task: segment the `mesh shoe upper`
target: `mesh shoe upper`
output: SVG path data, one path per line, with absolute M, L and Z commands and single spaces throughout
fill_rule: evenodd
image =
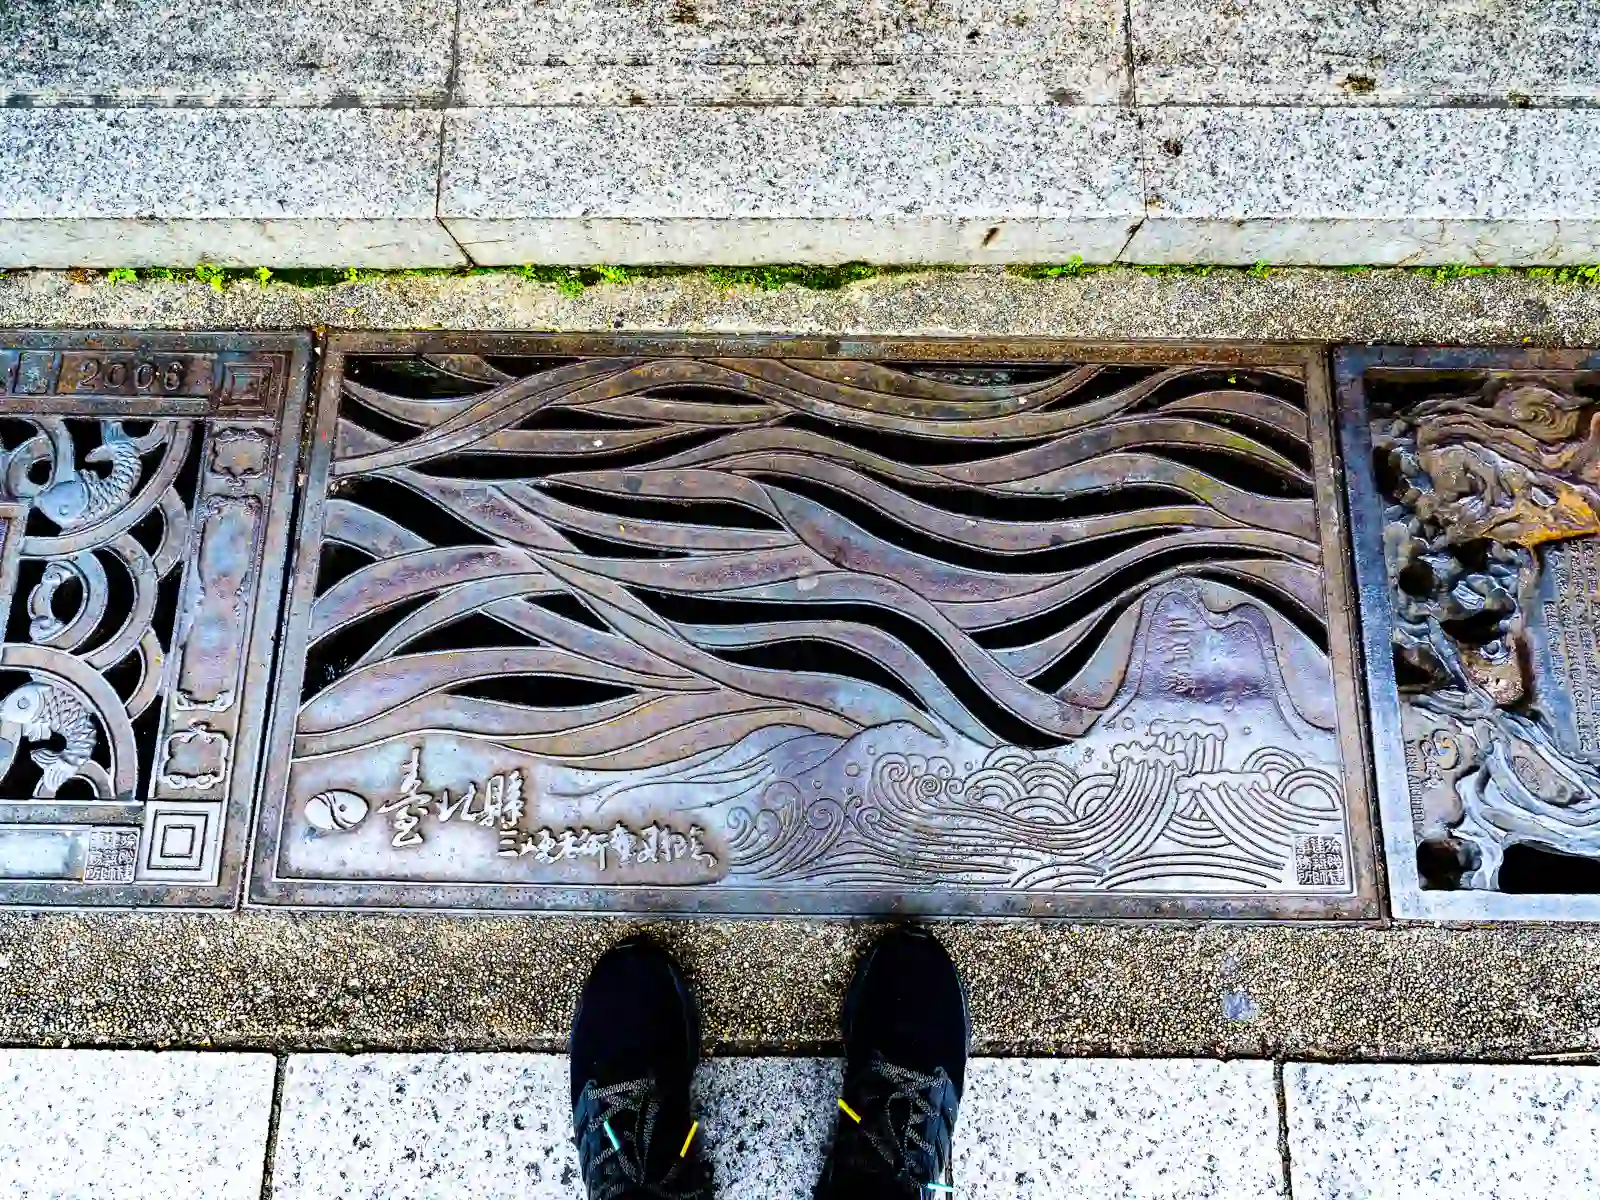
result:
M 698 1154 L 698 1141 L 683 1145 L 692 1125 L 689 1090 L 699 1048 L 698 1018 L 686 978 L 667 952 L 647 940 L 631 939 L 609 950 L 594 966 L 580 997 L 570 1045 L 574 1132 L 583 1178 L 591 1200 L 710 1200 L 710 1171 Z
M 955 966 L 933 936 L 915 929 L 896 929 L 873 945 L 857 972 L 846 1003 L 843 1026 L 847 1061 L 835 1142 L 816 1192 L 824 1200 L 877 1200 L 897 1196 L 922 1196 L 929 1184 L 949 1183 L 952 1139 L 964 1077 L 969 1030 L 965 998 Z

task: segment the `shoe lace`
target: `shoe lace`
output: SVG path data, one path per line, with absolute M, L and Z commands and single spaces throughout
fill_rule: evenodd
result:
M 840 1147 L 845 1165 L 855 1172 L 880 1179 L 887 1175 L 905 1192 L 920 1195 L 931 1185 L 947 1184 L 955 1111 L 955 1088 L 941 1066 L 932 1074 L 925 1074 L 875 1058 L 845 1086 L 845 1095 L 857 1098 L 859 1122 L 848 1117 L 841 1123 L 845 1143 Z
M 696 1153 L 673 1158 L 657 1178 L 650 1178 L 651 1148 L 661 1110 L 655 1079 L 649 1077 L 601 1087 L 589 1082 L 580 1095 L 579 1110 L 588 1114 L 579 1136 L 584 1178 L 591 1200 L 709 1200 L 709 1170 Z

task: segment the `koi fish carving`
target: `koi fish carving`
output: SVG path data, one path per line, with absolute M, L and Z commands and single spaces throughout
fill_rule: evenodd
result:
M 32 751 L 31 758 L 41 769 L 45 786 L 51 794 L 79 772 L 91 760 L 96 744 L 97 734 L 90 710 L 66 691 L 35 675 L 34 681 L 17 687 L 0 702 L 0 780 L 10 770 L 21 741 L 45 741 L 58 734 L 66 744 L 59 752 L 43 749 Z
M 127 436 L 118 421 L 101 421 L 103 444 L 85 454 L 85 464 L 108 463 L 110 468 L 106 472 L 90 469 L 79 470 L 69 457 L 60 462 L 53 482 L 35 498 L 34 503 L 41 513 L 63 530 L 72 530 L 92 523 L 127 503 L 132 496 L 141 472 L 140 454 L 137 447 Z

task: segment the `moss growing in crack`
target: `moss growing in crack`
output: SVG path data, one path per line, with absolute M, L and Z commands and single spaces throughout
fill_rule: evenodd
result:
M 1074 255 L 1068 262 L 1059 264 L 1023 264 L 1013 265 L 1006 268 L 1007 273 L 1026 279 L 1044 279 L 1077 278 L 1113 269 L 1111 265 L 1103 264 L 1086 264 L 1081 255 Z
M 825 291 L 839 290 L 851 284 L 874 276 L 909 272 L 919 268 L 909 267 L 882 267 L 860 262 L 852 262 L 833 266 L 794 265 L 769 265 L 742 267 L 707 267 L 704 271 L 706 279 L 716 286 L 728 288 L 747 287 L 765 291 L 774 291 L 790 285 L 810 290 Z
M 227 281 L 222 270 L 208 263 L 202 262 L 195 266 L 194 271 L 195 278 L 219 293 L 223 292 Z
M 603 283 L 622 284 L 648 279 L 671 277 L 691 273 L 692 268 L 659 266 L 629 267 L 600 265 L 587 267 L 529 265 L 511 269 L 526 280 L 555 286 L 562 294 L 573 297 L 580 295 L 588 288 Z
M 1600 286 L 1600 265 L 1576 266 L 1527 268 L 1527 274 L 1533 278 L 1549 280 L 1558 284 L 1575 285 Z
M 1144 274 L 1158 278 L 1171 278 L 1180 277 L 1203 278 L 1216 273 L 1219 268 L 1208 264 L 1145 264 L 1134 265 L 1134 269 Z
M 412 277 L 433 279 L 502 276 L 553 287 L 568 296 L 577 296 L 599 284 L 624 285 L 645 280 L 698 275 L 717 287 L 773 291 L 790 286 L 816 290 L 835 290 L 878 276 L 964 270 L 953 266 L 876 266 L 861 262 L 830 266 L 782 265 L 693 268 L 677 266 L 593 266 L 453 267 L 380 270 L 361 268 L 225 268 L 203 262 L 191 267 L 75 269 L 63 273 L 76 282 L 122 284 L 143 280 L 202 284 L 220 293 L 236 282 L 247 281 L 259 287 L 278 285 L 307 288 L 392 284 Z M 1088 264 L 1078 255 L 1065 263 L 1008 265 L 1005 273 L 1026 280 L 1072 279 L 1115 270 L 1135 271 L 1160 279 L 1202 278 L 1213 275 L 1265 279 L 1277 268 L 1262 260 L 1249 267 L 1196 264 Z M 1515 275 L 1562 285 L 1600 286 L 1600 264 L 1547 267 L 1505 267 L 1459 264 L 1418 267 L 1383 267 L 1355 264 L 1301 270 L 1334 274 L 1363 274 L 1376 271 L 1416 274 L 1440 286 L 1459 280 L 1491 275 Z
M 1461 279 L 1507 272 L 1512 268 L 1458 264 L 1444 264 L 1440 265 L 1411 268 L 1417 273 L 1429 279 L 1437 285 L 1441 285 Z

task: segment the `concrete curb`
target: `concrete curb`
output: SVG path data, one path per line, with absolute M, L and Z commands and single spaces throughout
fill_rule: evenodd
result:
M 700 273 L 599 284 L 569 294 L 509 271 L 474 275 L 390 275 L 320 286 L 241 280 L 216 289 L 199 280 L 147 278 L 121 284 L 84 272 L 18 271 L 0 278 L 0 325 L 21 328 L 295 329 L 300 328 L 630 331 L 1076 338 L 1099 340 L 1199 339 L 1417 344 L 1583 346 L 1600 344 L 1600 285 L 1570 284 L 1517 272 L 1498 272 L 1439 281 L 1407 271 L 1275 270 L 1263 276 L 1233 270 L 1163 276 L 1121 268 L 1062 278 L 1026 279 L 996 266 L 878 275 L 836 290 L 735 286 Z
M 240 914 L 0 914 L 0 962 L 10 983 L 0 1001 L 0 1044 L 261 1049 L 281 1050 L 558 1049 L 564 1044 L 577 991 L 593 959 L 616 939 L 644 929 L 674 948 L 694 976 L 709 1048 L 718 1054 L 831 1052 L 837 1038 L 838 1009 L 856 957 L 875 927 L 857 922 L 685 921 L 647 923 L 605 918 L 391 916 L 244 912 Z M 1484 928 L 1043 923 L 990 921 L 936 925 L 967 979 L 977 1053 L 1429 1060 L 1584 1060 L 1600 1057 L 1600 928 L 1566 926 Z

